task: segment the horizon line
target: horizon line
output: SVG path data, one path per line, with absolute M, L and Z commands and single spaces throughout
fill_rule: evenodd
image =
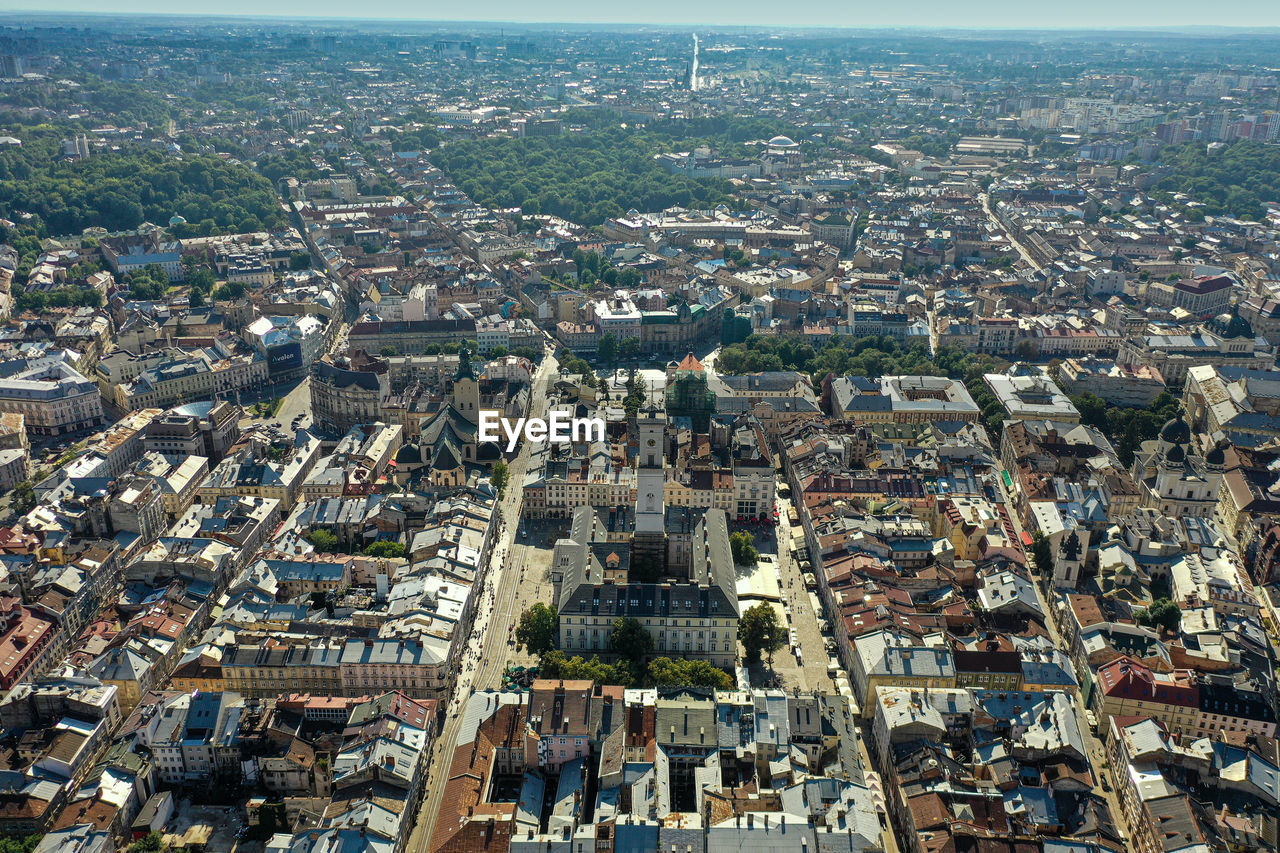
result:
M 995 31 L 1001 33 L 1075 33 L 1190 34 L 1196 32 L 1215 32 L 1223 34 L 1244 35 L 1280 34 L 1280 25 L 1188 23 L 1158 25 L 1069 25 L 1007 26 L 992 24 L 967 26 L 951 25 L 927 26 L 915 24 L 828 24 L 822 25 L 750 24 L 730 25 L 708 22 L 668 22 L 612 20 L 593 21 L 577 19 L 463 19 L 390 16 L 318 15 L 302 12 L 293 14 L 237 12 L 203 12 L 169 11 L 157 13 L 136 11 L 71 8 L 58 10 L 18 8 L 6 8 L 0 5 L 0 19 L 15 17 L 54 18 L 69 16 L 86 16 L 96 18 L 198 19 L 241 20 L 248 22 L 311 23 L 334 22 L 404 23 L 459 26 L 466 25 L 536 27 L 562 26 L 579 27 L 615 27 L 661 29 L 685 32 L 696 29 L 729 32 L 771 31 L 810 32 L 848 31 L 869 32 L 900 32 L 930 34 L 960 33 L 973 34 Z

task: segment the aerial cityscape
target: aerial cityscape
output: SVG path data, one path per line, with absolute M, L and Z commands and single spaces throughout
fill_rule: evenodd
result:
M 783 26 L 752 14 L 714 25 L 426 21 L 343 7 L 341 18 L 244 16 L 234 3 L 214 17 L 0 10 L 0 853 L 793 853 L 1240 853 L 1280 849 L 1280 692 L 1280 29 L 1192 29 L 1193 19 L 1110 31 L 1081 12 L 1075 29 L 924 29 Z

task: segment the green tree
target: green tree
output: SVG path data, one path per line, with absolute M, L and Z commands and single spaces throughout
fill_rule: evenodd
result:
M 245 287 L 243 283 L 239 282 L 229 282 L 215 290 L 213 295 L 215 300 L 237 300 L 244 296 L 245 292 Z
M 212 292 L 216 285 L 216 278 L 214 273 L 208 268 L 199 268 L 190 273 L 187 279 L 188 285 L 192 288 L 204 291 L 206 294 Z
M 37 500 L 33 485 L 28 481 L 22 481 L 15 486 L 11 494 L 11 505 L 14 511 L 19 514 L 25 514 L 36 506 Z
M 1127 466 L 1132 464 L 1135 453 L 1143 442 L 1156 437 L 1164 423 L 1177 415 L 1180 405 L 1178 399 L 1168 392 L 1161 392 L 1148 408 L 1130 408 L 1107 405 L 1094 395 L 1086 394 L 1071 398 L 1073 403 L 1082 414 L 1082 422 L 1097 428 L 1110 439 L 1122 463 Z
M 542 656 L 540 662 L 541 675 L 547 678 L 573 680 L 590 680 L 603 684 L 630 686 L 635 682 L 629 667 L 624 664 L 609 664 L 601 661 L 598 654 L 587 660 L 580 656 L 568 657 L 560 650 L 551 650 Z
M 0 181 L 0 216 L 11 217 L 14 210 L 27 211 L 52 234 L 76 234 L 91 226 L 102 226 L 112 231 L 134 228 L 145 220 L 163 222 L 178 214 L 188 220 L 169 226 L 174 237 L 183 238 L 202 233 L 228 233 L 247 220 L 275 231 L 288 223 L 269 182 L 237 161 L 224 160 L 212 154 L 132 149 L 95 154 L 92 158 L 70 162 L 49 154 L 69 128 L 44 124 L 8 128 L 24 142 L 0 156 L 0 174 L 21 179 Z M 75 97 L 93 99 L 90 110 L 104 116 L 103 104 L 93 92 L 101 87 L 113 88 L 112 99 L 125 89 L 136 89 L 137 103 L 155 97 L 133 86 L 84 80 Z M 161 125 L 169 119 L 169 107 L 156 101 L 156 111 L 125 106 L 114 114 L 149 115 Z
M 1233 143 L 1211 153 L 1202 142 L 1166 147 L 1160 154 L 1161 162 L 1168 167 L 1164 177 L 1153 186 L 1154 197 L 1190 214 L 1229 215 L 1258 221 L 1266 215 L 1262 199 L 1275 198 L 1280 192 L 1280 153 L 1274 146 L 1259 142 L 1246 140 Z M 1203 207 L 1189 207 L 1187 197 L 1199 203 Z M 1174 197 L 1180 192 L 1186 197 Z
M 127 849 L 127 853 L 159 853 L 164 849 L 163 844 L 163 833 L 153 831 L 149 833 L 141 839 L 131 844 Z
M 515 633 L 516 642 L 535 655 L 542 656 L 555 649 L 558 639 L 558 615 L 556 609 L 543 603 L 538 602 L 522 612 Z
M 750 335 L 743 341 L 723 347 L 715 365 L 720 373 L 742 374 L 766 371 L 795 370 L 808 374 L 817 388 L 829 373 L 839 376 L 924 375 L 945 376 L 968 381 L 1008 365 L 988 355 L 981 355 L 951 347 L 940 347 L 933 355 L 923 346 L 906 349 L 892 339 L 871 337 L 851 339 L 835 335 L 820 347 L 815 347 L 810 339 L 797 333 L 770 336 Z
M 626 659 L 634 666 L 638 667 L 653 650 L 654 646 L 653 639 L 642 623 L 637 618 L 621 617 L 614 621 L 610 634 L 610 648 L 617 654 Z
M 623 340 L 619 346 L 619 353 L 624 360 L 634 359 L 640 352 L 641 344 L 639 338 L 633 337 L 628 337 Z
M 366 546 L 363 552 L 366 556 L 388 559 L 393 558 L 399 558 L 404 556 L 406 551 L 405 545 L 399 542 L 384 540 L 378 540 Z
M 623 407 L 628 417 L 633 417 L 648 400 L 645 388 L 644 380 L 633 370 L 629 377 L 627 385 L 627 393 L 623 400 Z
M 732 677 L 726 672 L 703 660 L 678 658 L 658 657 L 649 662 L 646 672 L 646 682 L 652 686 L 707 687 L 717 689 L 731 689 L 734 683 Z
M 1106 402 L 1092 393 L 1086 393 L 1070 397 L 1071 402 L 1080 413 L 1082 423 L 1104 430 L 1108 430 L 1108 415 Z
M 1023 361 L 1036 360 L 1040 354 L 1039 346 L 1033 341 L 1029 340 L 1025 340 L 1018 343 L 1014 350 L 1015 357 Z
M 309 253 L 303 252 L 295 252 L 290 255 L 290 269 L 296 271 L 305 270 L 311 268 L 311 257 Z
M 506 462 L 499 458 L 493 465 L 490 478 L 490 483 L 497 491 L 499 498 L 502 498 L 509 481 L 509 468 Z
M 1037 531 L 1033 538 L 1031 554 L 1036 571 L 1043 577 L 1052 576 L 1053 566 L 1052 544 L 1049 539 Z
M 336 551 L 338 543 L 337 536 L 329 530 L 321 528 L 309 532 L 304 537 L 317 551 L 330 553 Z
M 396 347 L 390 344 L 381 346 L 379 352 L 382 357 L 393 357 L 399 354 Z
M 537 348 L 526 346 L 513 348 L 511 354 L 521 358 L 525 358 L 536 364 L 540 363 L 544 355 L 543 350 Z
M 758 552 L 754 545 L 754 538 L 748 531 L 734 531 L 729 537 L 732 555 L 735 564 L 749 566 L 755 565 L 758 560 Z
M 616 367 L 619 355 L 619 345 L 616 337 L 611 333 L 603 334 L 598 342 L 597 353 L 598 364 Z
M 1167 597 L 1154 600 L 1151 607 L 1134 611 L 1134 619 L 1138 624 L 1153 628 L 1159 627 L 1175 633 L 1180 626 L 1181 614 L 1179 606 Z
M 133 298 L 141 300 L 155 300 L 164 296 L 169 289 L 169 281 L 162 268 L 154 264 L 149 264 L 143 268 L 130 273 L 125 276 L 125 281 Z
M 749 658 L 758 660 L 763 652 L 767 656 L 768 662 L 772 666 L 774 652 L 781 648 L 787 637 L 786 629 L 779 623 L 776 611 L 772 605 L 763 601 L 744 612 L 739 621 L 738 636 Z
M 653 157 L 679 143 L 682 148 L 708 141 L 727 151 L 745 155 L 744 138 L 736 140 L 736 149 L 726 137 L 689 141 L 690 124 L 658 128 L 652 124 L 643 130 L 623 125 L 620 114 L 612 113 L 603 123 L 595 116 L 581 118 L 591 126 L 585 132 L 549 138 L 459 140 L 432 152 L 432 160 L 478 203 L 491 207 L 520 207 L 590 225 L 624 214 L 631 205 L 643 210 L 659 210 L 675 205 L 710 208 L 729 198 L 730 185 L 726 180 L 696 179 L 670 174 Z M 573 254 L 579 272 L 600 278 L 605 266 L 598 254 L 579 250 Z

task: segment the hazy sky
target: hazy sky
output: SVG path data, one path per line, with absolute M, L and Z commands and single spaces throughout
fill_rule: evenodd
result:
M 446 3 L 417 0 L 278 0 L 269 4 L 256 0 L 115 0 L 0 0 L 0 11 L 72 12 L 77 11 L 212 15 L 250 15 L 532 22 L 638 23 L 734 26 L 738 25 L 819 27 L 1026 28 L 1156 28 L 1193 26 L 1280 27 L 1279 0 L 1234 0 L 1214 3 L 1201 0 L 1077 0 L 1070 2 L 1039 0 L 979 0 L 965 3 L 952 0 L 917 0 L 913 2 L 871 2 L 852 0 L 804 0 L 798 3 L 775 0 L 654 0 L 622 3 L 597 0 L 490 0 L 486 2 Z M 15 24 L 13 15 L 5 15 L 5 23 Z

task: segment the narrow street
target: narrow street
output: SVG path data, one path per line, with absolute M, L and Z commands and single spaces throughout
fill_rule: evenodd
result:
M 803 691 L 835 692 L 834 682 L 827 671 L 827 657 L 820 625 L 821 614 L 815 612 L 804 584 L 802 571 L 790 552 L 793 545 L 787 515 L 792 503 L 784 498 L 778 498 L 779 521 L 769 532 L 769 538 L 762 537 L 758 528 L 749 529 L 755 536 L 755 545 L 761 556 L 775 559 L 778 576 L 779 602 L 785 615 L 785 626 L 795 637 L 796 645 L 787 644 L 774 655 L 772 671 L 784 689 L 798 688 Z M 769 673 L 767 664 L 751 663 L 749 667 L 753 686 L 762 686 Z M 773 565 L 761 565 L 760 571 L 774 571 Z M 744 609 L 756 602 L 743 602 Z
M 427 765 L 426 793 L 406 849 L 410 851 L 426 851 L 443 801 L 448 774 L 456 741 L 462 723 L 464 703 L 475 691 L 500 687 L 502 671 L 515 650 L 506 643 L 518 616 L 518 603 L 528 546 L 515 542 L 520 523 L 521 486 L 530 457 L 530 446 L 526 443 L 509 463 L 510 473 L 505 495 L 498 507 L 499 524 L 505 524 L 490 559 L 484 581 L 475 594 L 481 596 L 472 625 L 457 627 L 471 637 L 471 643 L 463 656 L 452 694 L 447 703 L 446 723 L 433 744 Z M 547 390 L 560 367 L 554 356 L 547 354 L 534 377 L 531 416 L 545 416 L 548 401 Z
M 1014 230 L 1005 226 L 996 214 L 990 203 L 990 197 L 983 192 L 980 196 L 982 206 L 991 222 L 1005 232 L 1023 260 L 1027 263 L 1038 273 L 1043 272 L 1042 266 L 1034 260 L 1020 241 Z
M 1078 691 L 1072 703 L 1075 716 L 1089 755 L 1088 759 L 1095 777 L 1094 793 L 1107 801 L 1118 830 L 1126 840 L 1131 836 L 1124 814 L 1120 807 L 1115 780 L 1108 765 L 1105 745 L 1100 738 L 1093 734 L 1084 716 L 1082 704 Z M 1034 582 L 1034 586 L 1041 609 L 1045 615 L 1045 625 L 1052 641 L 1056 647 L 1069 656 L 1071 651 L 1060 632 L 1055 602 L 1046 598 L 1044 581 L 1028 559 L 1028 573 Z M 999 487 L 1017 534 L 1021 538 L 1026 532 L 1014 509 L 1014 503 L 1001 478 L 996 477 Z M 1102 779 L 1105 774 L 1110 791 L 1102 787 Z

